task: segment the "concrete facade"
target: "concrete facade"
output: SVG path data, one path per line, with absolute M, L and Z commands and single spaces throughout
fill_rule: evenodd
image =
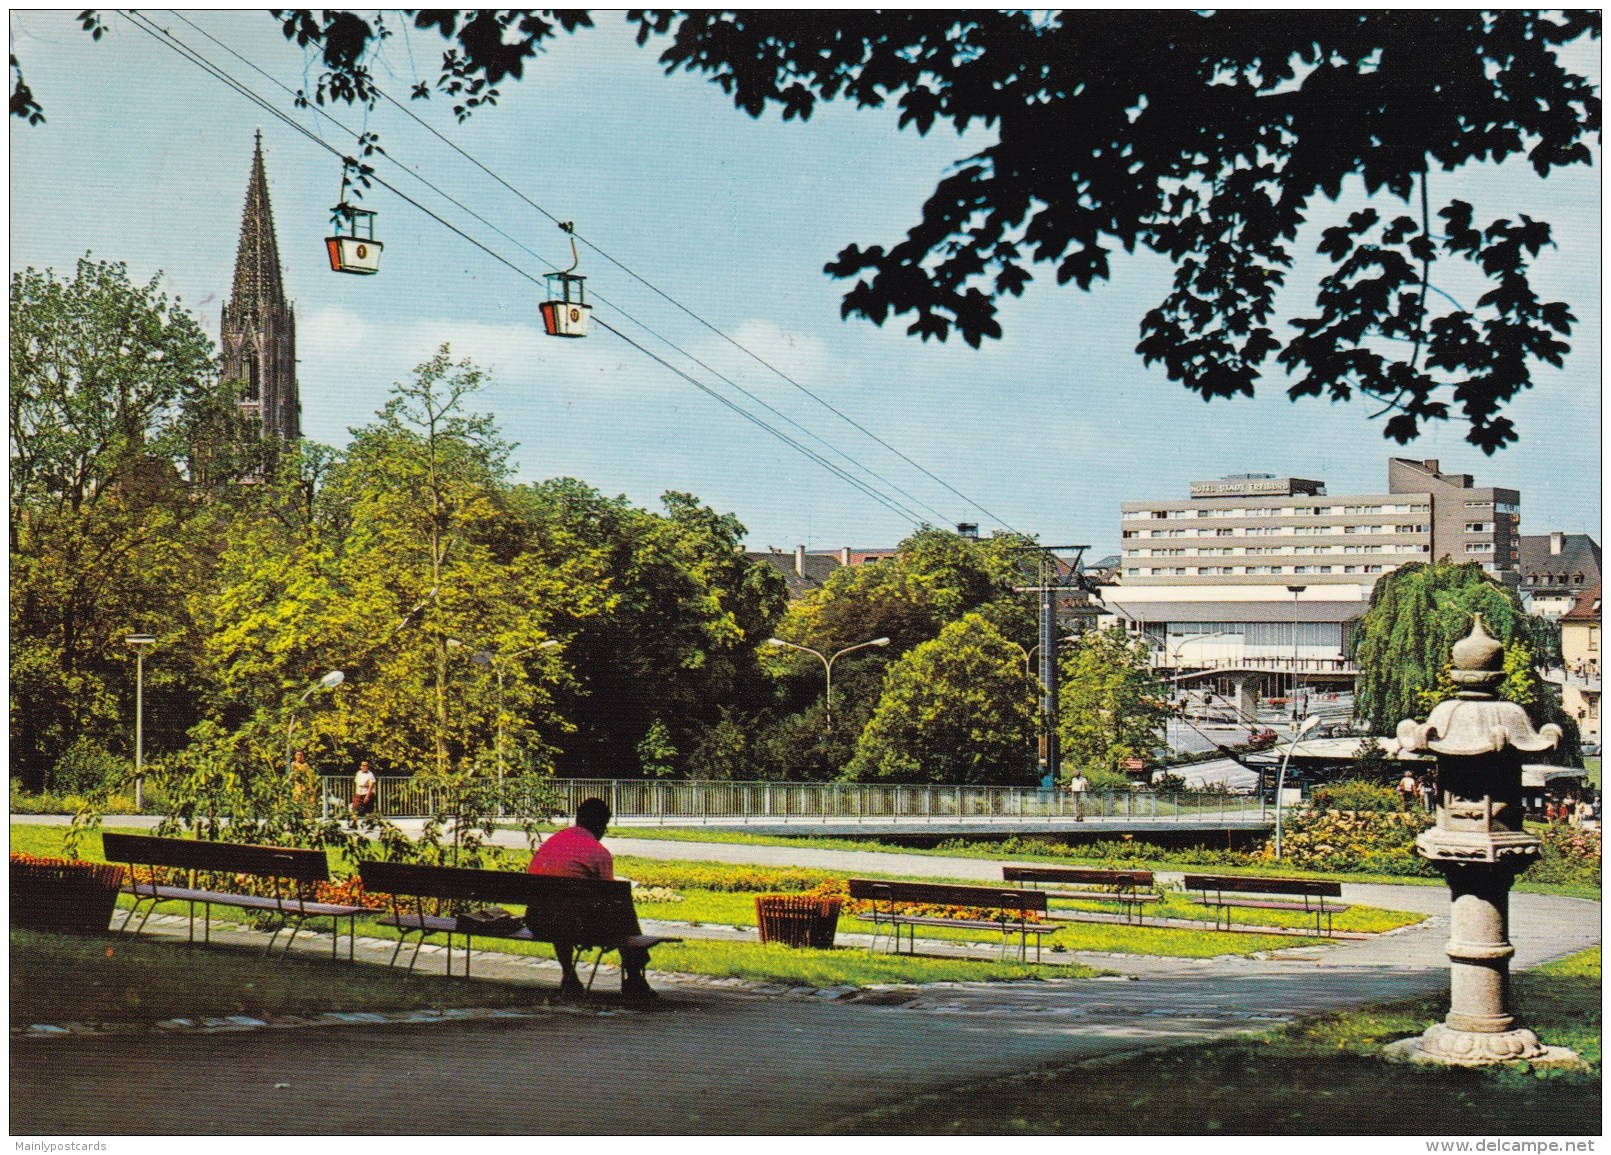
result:
M 1189 499 L 1132 501 L 1121 505 L 1122 556 L 1116 584 L 1101 591 L 1109 616 L 1152 639 L 1160 668 L 1286 672 L 1296 681 L 1353 676 L 1349 658 L 1354 624 L 1365 611 L 1376 580 L 1406 564 L 1444 559 L 1479 563 L 1499 580 L 1514 583 L 1519 552 L 1519 492 L 1502 488 L 1477 488 L 1470 476 L 1442 473 L 1438 461 L 1390 458 L 1386 492 L 1329 496 L 1324 481 L 1250 473 L 1191 484 Z

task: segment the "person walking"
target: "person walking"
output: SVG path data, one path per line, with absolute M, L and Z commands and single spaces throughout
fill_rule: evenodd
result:
M 373 812 L 378 794 L 378 782 L 367 761 L 362 761 L 354 779 L 353 801 L 352 807 L 354 815 L 362 817 Z
M 1068 789 L 1073 798 L 1074 821 L 1083 821 L 1084 796 L 1089 789 L 1089 783 L 1081 771 L 1077 770 L 1068 782 Z
M 1414 775 L 1411 770 L 1406 769 L 1396 788 L 1401 802 L 1401 808 L 1406 811 L 1410 810 L 1419 793 L 1419 786 Z

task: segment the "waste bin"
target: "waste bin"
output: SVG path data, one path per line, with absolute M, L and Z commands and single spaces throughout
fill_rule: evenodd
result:
M 791 946 L 830 950 L 833 946 L 842 900 L 835 898 L 811 898 L 795 895 L 761 895 L 755 899 L 760 939 L 762 943 L 776 942 Z
M 107 932 L 123 876 L 123 868 L 119 866 L 13 854 L 10 861 L 10 922 L 11 926 L 65 933 L 94 934 Z

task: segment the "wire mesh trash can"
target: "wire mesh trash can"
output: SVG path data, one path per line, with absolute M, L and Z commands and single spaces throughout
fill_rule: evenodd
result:
M 833 947 L 842 900 L 835 898 L 809 898 L 796 895 L 761 895 L 755 899 L 760 939 L 762 943 L 775 942 L 790 946 L 829 949 Z

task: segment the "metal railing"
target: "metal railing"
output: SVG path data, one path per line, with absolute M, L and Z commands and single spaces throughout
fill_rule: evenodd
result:
M 596 796 L 608 802 L 618 825 L 753 824 L 891 824 L 899 821 L 1009 823 L 1076 818 L 1074 796 L 1062 789 L 971 786 L 772 782 L 555 779 L 550 784 L 556 794 L 554 817 L 570 817 L 583 799 Z M 1250 794 L 1160 794 L 1148 791 L 1088 791 L 1081 799 L 1080 816 L 1089 819 L 1183 822 L 1254 821 L 1262 818 L 1259 798 Z M 430 788 L 410 777 L 383 777 L 378 780 L 376 815 L 401 818 L 423 817 L 437 812 L 438 801 Z M 351 807 L 352 779 L 328 777 L 323 779 L 326 802 L 331 809 Z

